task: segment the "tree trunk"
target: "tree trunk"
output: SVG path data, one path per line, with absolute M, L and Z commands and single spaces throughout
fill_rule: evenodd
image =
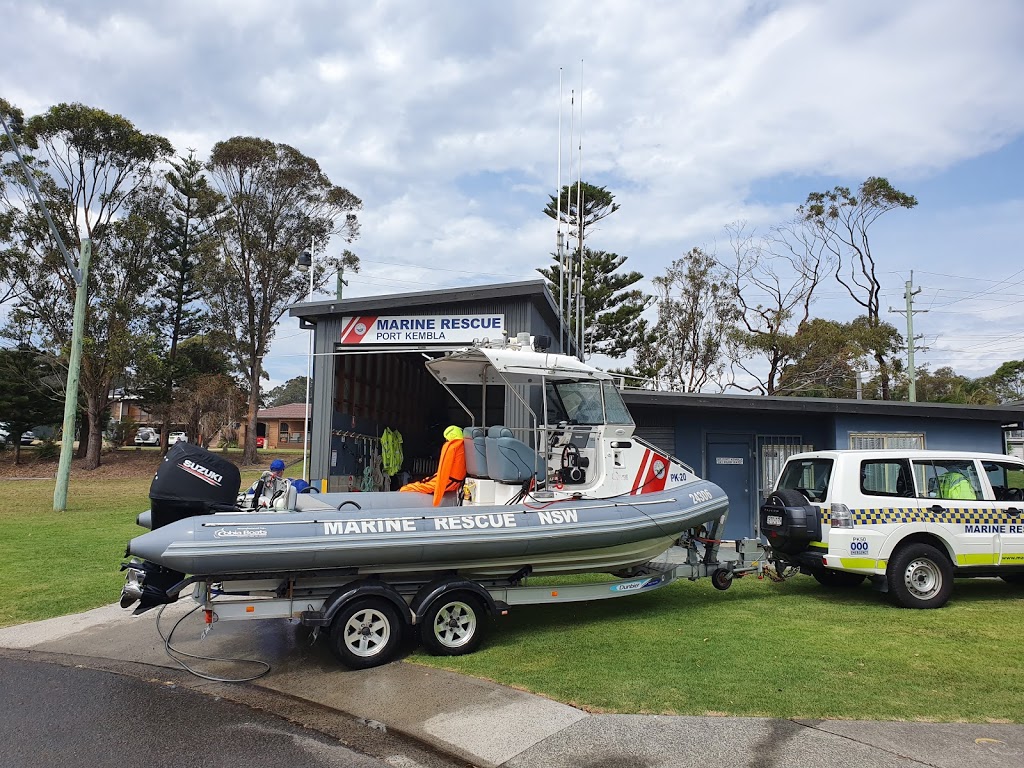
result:
M 257 464 L 256 434 L 257 430 L 257 417 L 259 406 L 259 383 L 257 370 L 257 377 L 255 382 L 250 378 L 250 389 L 248 399 L 246 430 L 243 453 L 241 462 L 244 467 Z
M 102 435 L 101 419 L 106 403 L 105 399 L 101 400 L 90 394 L 87 398 L 87 420 L 82 427 L 88 427 L 88 435 L 83 428 L 82 442 L 86 442 L 88 447 L 86 455 L 85 470 L 93 470 L 99 467 L 101 463 Z
M 86 411 L 76 410 L 76 419 L 75 423 L 77 428 L 79 439 L 79 445 L 74 454 L 74 458 L 78 459 L 82 459 L 86 458 L 90 428 L 90 422 Z

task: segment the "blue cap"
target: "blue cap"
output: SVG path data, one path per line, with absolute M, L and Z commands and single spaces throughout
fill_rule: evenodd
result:
M 271 462 L 270 467 L 270 471 L 283 471 L 285 468 L 285 463 L 280 459 L 276 459 Z

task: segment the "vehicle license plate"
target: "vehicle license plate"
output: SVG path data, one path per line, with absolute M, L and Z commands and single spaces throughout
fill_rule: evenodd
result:
M 766 515 L 766 524 L 773 526 L 781 526 L 783 522 L 782 516 L 778 515 Z

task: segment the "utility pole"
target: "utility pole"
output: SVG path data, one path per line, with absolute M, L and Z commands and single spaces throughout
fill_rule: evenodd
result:
M 73 314 L 73 323 L 68 375 L 65 394 L 65 407 L 62 431 L 62 442 L 54 493 L 53 510 L 60 512 L 66 511 L 72 458 L 80 376 L 80 366 L 87 301 L 88 268 L 91 255 L 91 240 L 87 238 L 81 240 L 79 262 L 76 266 L 52 220 L 50 213 L 5 119 L 0 114 L 0 122 L 26 176 L 28 184 L 42 211 L 52 235 L 76 284 L 76 296 Z
M 913 271 L 911 271 L 910 278 L 905 284 L 905 290 L 906 310 L 901 310 L 890 308 L 890 312 L 905 314 L 907 319 L 908 370 L 908 396 L 909 402 L 916 402 L 916 374 L 914 358 L 915 344 L 915 338 L 913 328 L 913 316 L 914 312 L 923 313 L 929 310 L 914 310 L 913 305 L 913 297 L 922 291 L 921 287 L 913 291 Z

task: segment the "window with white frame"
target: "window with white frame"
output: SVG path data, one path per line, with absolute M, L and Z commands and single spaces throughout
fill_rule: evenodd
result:
M 874 433 L 850 433 L 850 449 L 857 450 L 888 449 L 925 449 L 925 435 L 921 433 Z

